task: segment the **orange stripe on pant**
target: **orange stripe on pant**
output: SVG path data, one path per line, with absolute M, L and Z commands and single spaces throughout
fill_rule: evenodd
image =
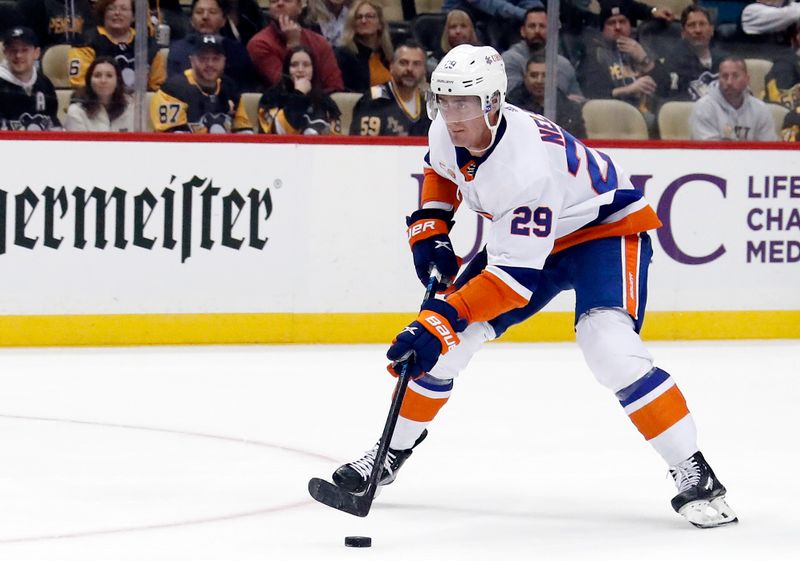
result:
M 400 412 L 400 416 L 406 419 L 419 422 L 429 422 L 433 420 L 440 409 L 448 400 L 450 396 L 438 399 L 425 396 L 417 393 L 409 386 L 404 397 Z
M 623 283 L 625 294 L 625 304 L 626 310 L 635 320 L 638 315 L 638 289 L 639 245 L 640 243 L 638 235 L 624 236 L 624 249 L 625 255 L 624 262 L 625 264 L 623 272 L 624 276 Z
M 686 416 L 689 412 L 685 399 L 676 385 L 651 402 L 629 415 L 631 420 L 646 439 L 650 440 L 661 434 Z

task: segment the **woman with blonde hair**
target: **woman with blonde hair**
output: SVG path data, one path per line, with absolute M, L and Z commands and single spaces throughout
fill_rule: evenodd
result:
M 393 48 L 388 26 L 384 18 L 382 7 L 372 0 L 356 0 L 351 6 L 336 54 L 338 63 L 341 70 L 345 88 L 350 91 L 363 92 L 374 86 L 384 84 L 391 79 L 389 68 L 393 55 Z
M 469 44 L 479 46 L 482 44 L 477 35 L 474 25 L 470 16 L 467 12 L 459 9 L 453 9 L 448 12 L 438 48 L 429 56 L 426 64 L 429 76 L 438 64 L 438 63 L 452 48 L 462 44 Z

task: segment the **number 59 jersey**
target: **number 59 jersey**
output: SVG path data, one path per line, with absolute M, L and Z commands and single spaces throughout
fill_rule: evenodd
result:
M 546 259 L 550 254 L 589 240 L 633 234 L 662 226 L 658 217 L 641 192 L 634 188 L 626 174 L 605 154 L 585 146 L 566 131 L 544 117 L 506 104 L 493 146 L 481 157 L 473 157 L 466 149 L 454 146 L 442 119 L 436 119 L 431 125 L 422 198 L 422 208 L 456 208 L 461 202 L 491 221 L 486 245 L 488 262 L 484 272 L 447 298 L 467 321 L 487 321 L 506 311 L 525 305 L 534 291 Z

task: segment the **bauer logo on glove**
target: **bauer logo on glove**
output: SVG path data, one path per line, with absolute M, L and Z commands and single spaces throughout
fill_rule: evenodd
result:
M 406 363 L 406 373 L 413 379 L 417 379 L 432 369 L 438 361 L 439 356 L 453 349 L 459 343 L 458 332 L 466 328 L 467 322 L 459 318 L 455 308 L 443 300 L 431 299 L 424 303 L 417 319 L 406 327 L 395 339 L 387 352 L 387 357 L 393 362 L 387 368 L 395 377 L 399 374 L 397 366 L 404 362 Z

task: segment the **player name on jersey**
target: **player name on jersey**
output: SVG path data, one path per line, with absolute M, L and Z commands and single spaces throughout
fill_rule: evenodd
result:
M 158 194 L 146 187 L 136 195 L 118 187 L 109 190 L 93 187 L 90 191 L 77 185 L 68 192 L 64 187 L 56 188 L 49 186 L 36 193 L 29 187 L 13 197 L 13 211 L 9 211 L 8 193 L 0 188 L 0 256 L 7 252 L 7 243 L 30 250 L 40 246 L 56 250 L 62 247 L 66 234 L 72 233 L 72 246 L 83 250 L 87 244 L 87 221 L 94 221 L 94 247 L 103 250 L 108 247 L 107 231 L 113 232 L 113 247 L 124 250 L 130 245 L 150 251 L 159 245 L 166 250 L 173 250 L 180 245 L 182 263 L 191 257 L 194 244 L 192 239 L 194 206 L 199 203 L 201 230 L 199 247 L 210 251 L 217 241 L 224 247 L 238 250 L 246 243 L 254 249 L 263 250 L 268 238 L 259 231 L 272 214 L 273 204 L 269 188 L 262 190 L 252 189 L 244 195 L 234 188 L 220 198 L 221 189 L 213 185 L 213 178 L 194 177 L 181 184 L 173 186 L 175 179 Z M 6 240 L 7 222 L 13 220 L 13 241 Z M 248 216 L 247 227 L 242 224 L 234 231 L 237 221 Z M 211 231 L 221 231 L 220 240 L 213 239 Z M 236 237 L 247 229 L 248 239 Z M 160 224 L 150 218 L 157 217 L 164 218 Z M 132 231 L 132 240 L 126 237 Z M 213 219 L 219 220 L 220 224 L 214 224 Z

